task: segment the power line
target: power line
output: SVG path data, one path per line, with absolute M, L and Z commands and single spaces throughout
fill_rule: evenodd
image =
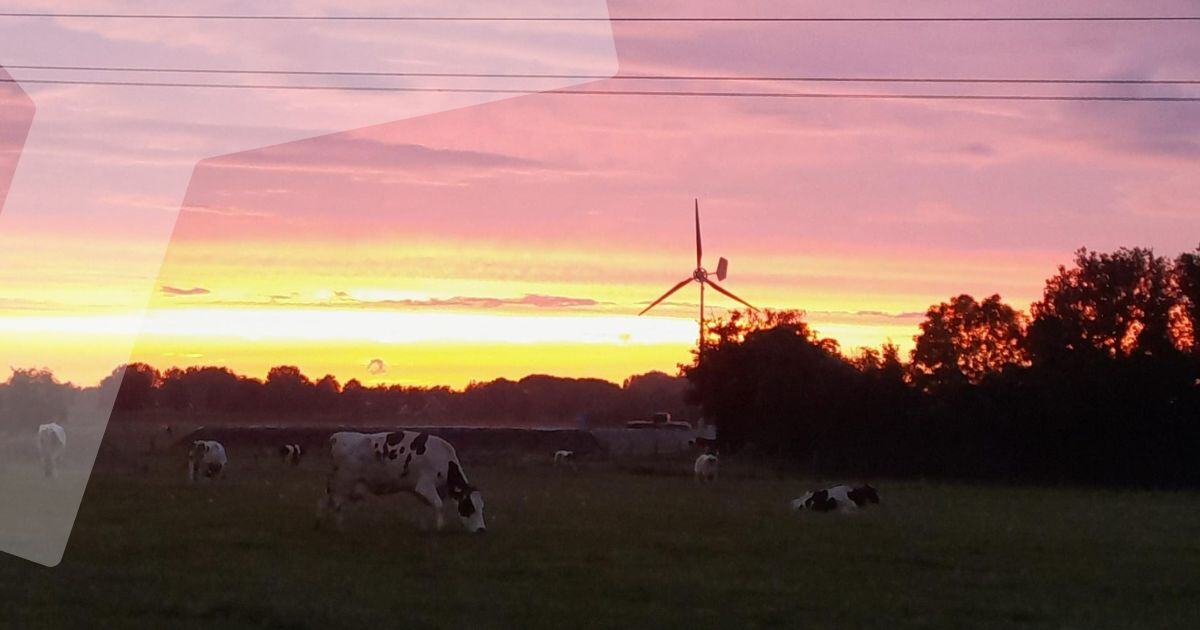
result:
M 42 12 L 1 12 L 0 17 L 7 18 L 117 19 L 162 20 L 239 20 L 262 21 L 397 21 L 420 22 L 676 22 L 791 23 L 831 23 L 958 22 L 962 23 L 983 22 L 1157 22 L 1200 21 L 1200 16 L 1138 16 L 1134 15 L 1112 16 L 913 16 L 838 17 L 784 16 L 747 17 L 735 16 L 654 16 L 632 17 L 554 16 L 456 16 L 368 15 L 348 16 L 302 15 L 198 14 L 133 13 L 64 13 Z
M 682 97 L 816 99 L 902 100 L 1036 101 L 1148 102 L 1200 102 L 1200 96 L 1112 96 L 1008 94 L 986 95 L 950 94 L 825 93 L 813 92 L 743 92 L 676 90 L 595 90 L 558 89 L 536 93 L 551 95 Z M 165 83 L 161 82 L 30 79 L 0 79 L 0 83 L 128 87 L 194 88 L 257 90 L 390 92 L 423 93 L 524 94 L 532 94 L 531 90 L 506 88 L 462 88 L 440 87 L 280 85 L 262 84 L 200 83 Z
M 5 65 L 0 67 L 31 70 L 148 73 L 256 75 L 281 76 L 359 76 L 382 77 L 440 78 L 554 79 L 732 82 L 803 82 L 826 83 L 928 83 L 963 84 L 1053 84 L 1076 85 L 1200 85 L 1200 79 L 1074 79 L 1052 78 L 992 78 L 829 76 L 795 76 L 761 75 L 756 76 L 659 74 L 635 75 L 513 73 L 346 71 L 244 69 L 225 69 L 149 67 L 43 65 Z

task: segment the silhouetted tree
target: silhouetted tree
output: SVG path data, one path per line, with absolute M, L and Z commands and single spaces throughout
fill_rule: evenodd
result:
M 116 411 L 136 411 L 152 407 L 156 404 L 157 390 L 161 383 L 161 375 L 156 369 L 144 363 L 133 363 L 117 368 L 100 383 L 100 391 L 115 392 L 113 406 Z
M 288 412 L 294 412 L 310 410 L 314 398 L 315 388 L 312 382 L 295 366 L 277 366 L 269 370 L 263 391 L 263 401 L 268 408 L 275 411 Z
M 233 412 L 252 410 L 251 402 L 257 399 L 261 382 L 240 377 L 227 368 L 211 366 L 167 369 L 162 375 L 158 394 L 162 404 L 176 410 Z
M 313 396 L 316 409 L 323 412 L 328 412 L 335 411 L 338 405 L 340 396 L 342 389 L 337 379 L 333 375 L 327 374 L 314 384 L 314 389 Z
M 1180 345 L 1195 354 L 1200 354 L 1200 248 L 1195 252 L 1183 253 L 1176 259 L 1173 272 L 1180 299 L 1180 310 L 1181 320 L 1177 329 Z
M 980 302 L 965 294 L 928 308 L 925 321 L 921 323 L 912 357 L 915 381 L 926 389 L 980 382 L 987 375 L 996 373 L 1007 367 L 1024 363 L 1026 359 L 1023 347 L 1023 314 L 1002 302 L 999 295 L 993 295 Z
M 68 409 L 77 390 L 72 385 L 59 382 L 48 369 L 18 369 L 14 368 L 7 382 L 0 386 L 0 433 L 25 434 L 34 431 L 38 425 L 50 422 L 61 422 L 66 419 Z
M 1047 280 L 1042 300 L 1032 306 L 1033 319 L 1028 334 L 1029 348 L 1034 359 L 1054 359 L 1070 353 L 1097 354 L 1113 357 L 1170 352 L 1174 347 L 1171 332 L 1172 311 L 1177 304 L 1166 260 L 1143 248 L 1123 248 L 1109 255 L 1081 249 L 1076 252 L 1074 268 L 1059 267 L 1058 273 Z
M 649 414 L 660 411 L 668 412 L 678 419 L 687 419 L 694 423 L 698 420 L 699 410 L 696 406 L 686 404 L 689 385 L 687 379 L 657 371 L 628 377 L 623 383 L 619 402 L 606 419 L 615 422 L 643 419 Z
M 738 450 L 748 443 L 755 443 L 774 452 L 798 455 L 834 449 L 836 427 L 851 418 L 860 373 L 837 352 L 837 346 L 818 339 L 797 311 L 750 313 L 736 311 L 726 320 L 715 322 L 709 330 L 715 341 L 707 347 L 699 361 L 683 370 L 693 386 L 692 396 L 703 408 L 706 418 L 716 423 L 720 446 L 727 450 Z

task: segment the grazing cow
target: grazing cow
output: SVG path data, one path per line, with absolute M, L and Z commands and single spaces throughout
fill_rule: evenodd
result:
M 555 466 L 569 465 L 575 469 L 576 455 L 574 451 L 566 450 L 557 450 L 553 456 L 553 462 Z
M 285 464 L 293 466 L 298 466 L 303 454 L 303 450 L 299 444 L 287 444 L 280 447 L 279 452 L 280 456 Z
M 190 483 L 196 481 L 198 475 L 203 478 L 212 479 L 223 474 L 223 470 L 228 461 L 225 449 L 219 442 L 210 440 L 197 440 L 192 443 L 189 453 L 189 460 L 188 479 Z
M 317 517 L 318 527 L 329 511 L 333 511 L 335 527 L 341 529 L 343 508 L 346 503 L 359 501 L 369 494 L 382 495 L 407 492 L 415 495 L 432 508 L 436 530 L 442 530 L 444 498 L 454 499 L 462 525 L 470 532 L 482 533 L 486 531 L 483 514 L 483 500 L 479 491 L 467 481 L 454 447 L 440 437 L 413 431 L 398 431 L 370 434 L 340 431 L 330 438 L 333 467 L 327 486 L 327 495 L 319 501 Z
M 47 478 L 55 477 L 66 445 L 66 432 L 59 424 L 52 422 L 38 426 L 37 443 L 39 453 L 43 466 L 44 473 Z
M 702 482 L 709 481 L 716 481 L 718 470 L 718 458 L 716 454 L 708 453 L 703 453 L 695 460 L 694 467 L 695 480 Z
M 877 489 L 868 484 L 853 488 L 846 485 L 841 485 L 808 493 L 792 501 L 792 509 L 797 510 L 805 509 L 818 512 L 826 512 L 836 510 L 845 511 L 852 511 L 871 503 L 879 504 L 880 500 Z

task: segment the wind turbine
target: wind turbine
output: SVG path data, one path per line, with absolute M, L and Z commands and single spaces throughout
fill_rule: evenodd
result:
M 640 312 L 639 316 L 649 311 L 686 285 L 692 282 L 700 284 L 699 329 L 700 333 L 698 347 L 702 352 L 705 338 L 705 327 L 704 298 L 706 285 L 710 286 L 715 290 L 755 311 L 755 307 L 725 289 L 711 279 L 708 271 L 703 267 L 702 258 L 702 245 L 698 204 L 698 198 L 695 202 L 696 267 L 690 277 L 686 278 L 678 283 Z M 728 270 L 728 262 L 726 258 L 720 257 L 714 274 L 718 280 L 724 281 Z

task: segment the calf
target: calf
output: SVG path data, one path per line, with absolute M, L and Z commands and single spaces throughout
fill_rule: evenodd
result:
M 826 512 L 836 510 L 845 511 L 852 511 L 871 503 L 879 504 L 880 500 L 877 489 L 868 484 L 852 488 L 846 485 L 841 485 L 821 490 L 810 492 L 792 501 L 792 508 L 797 511 L 805 509 L 818 512 Z
M 317 523 L 318 527 L 329 512 L 333 512 L 335 526 L 340 529 L 342 525 L 342 511 L 345 503 L 359 501 L 369 494 L 384 495 L 405 492 L 415 495 L 432 509 L 436 530 L 444 526 L 443 508 L 445 498 L 454 500 L 462 524 L 467 531 L 481 533 L 486 531 L 483 514 L 483 500 L 479 491 L 468 482 L 454 448 L 440 437 L 412 430 L 369 434 L 339 431 L 330 438 L 333 467 L 327 486 L 327 493 L 318 504 Z
M 718 458 L 716 454 L 708 453 L 703 453 L 695 460 L 694 467 L 694 473 L 696 481 L 705 482 L 716 481 L 718 470 Z
M 188 457 L 189 462 L 188 475 L 189 482 L 195 482 L 198 476 L 202 478 L 213 479 L 223 474 L 223 470 L 228 461 L 225 449 L 219 442 L 210 440 L 197 440 L 192 443 Z
M 287 444 L 280 447 L 279 452 L 281 458 L 286 465 L 298 466 L 303 454 L 303 450 L 299 444 Z
M 55 422 L 39 425 L 37 437 L 37 446 L 43 466 L 44 473 L 47 478 L 55 477 L 66 445 L 66 433 L 62 426 Z

